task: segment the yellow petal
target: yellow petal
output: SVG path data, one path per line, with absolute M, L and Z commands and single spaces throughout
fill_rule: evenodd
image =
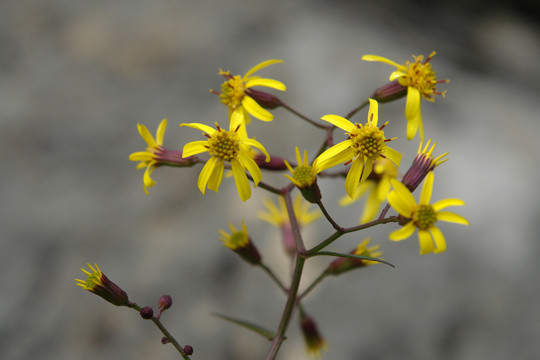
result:
M 150 132 L 145 125 L 137 124 L 138 130 L 141 136 L 145 141 L 146 142 L 148 147 L 157 147 L 157 144 L 154 139 Z
M 386 198 L 391 189 L 391 185 L 389 180 L 387 177 L 383 177 L 379 182 L 376 187 L 374 191 L 377 195 L 377 199 L 378 198 L 380 202 L 383 202 Z
M 378 195 L 376 191 L 372 191 L 366 201 L 364 208 L 364 210 L 360 221 L 361 223 L 365 223 L 374 219 L 379 209 L 381 202 L 378 197 Z
M 200 130 L 209 135 L 211 135 L 217 130 L 213 128 L 204 124 L 196 123 L 183 123 L 178 126 L 185 126 Z
M 384 154 L 386 158 L 387 158 L 399 167 L 400 165 L 401 158 L 401 154 L 397 151 L 395 149 L 388 147 L 390 146 L 385 146 L 384 150 Z
M 214 156 L 212 156 L 206 163 L 201 171 L 201 172 L 198 179 L 198 187 L 202 194 L 204 195 L 207 184 L 213 172 L 216 165 L 219 160 Z
M 377 126 L 378 122 L 378 103 L 377 101 L 370 98 L 369 101 L 370 106 L 369 109 L 368 113 L 367 122 L 372 124 L 373 126 Z
M 153 159 L 154 155 L 153 153 L 146 151 L 144 152 L 136 152 L 129 155 L 129 160 L 132 161 L 141 161 L 145 162 L 150 161 Z
M 248 155 L 244 152 L 240 152 L 238 158 L 238 159 L 243 167 L 250 173 L 253 179 L 255 186 L 262 180 L 262 174 L 260 169 L 254 160 Z
M 184 158 L 204 152 L 208 151 L 207 145 L 207 141 L 194 141 L 186 144 L 183 149 L 182 153 L 182 157 Z
M 246 80 L 245 86 L 246 88 L 250 88 L 256 86 L 262 86 L 271 88 L 282 91 L 286 91 L 286 86 L 281 82 L 277 80 L 264 78 L 254 78 L 247 81 Z
M 210 176 L 207 184 L 207 188 L 216 192 L 218 192 L 221 181 L 223 176 L 224 170 L 224 163 L 221 161 L 216 164 L 216 165 Z
M 163 143 L 164 133 L 165 133 L 168 122 L 168 120 L 167 119 L 163 119 L 160 123 L 157 130 L 156 137 L 156 141 L 158 145 L 163 145 Z
M 389 77 L 389 80 L 392 81 L 401 77 L 406 76 L 406 73 L 402 71 L 393 71 Z
M 328 149 L 321 154 L 314 160 L 313 167 L 317 169 L 317 173 L 318 172 L 325 170 L 339 163 L 344 162 L 351 160 L 354 155 L 354 153 L 350 148 L 353 142 L 349 139 L 337 144 Z
M 403 200 L 398 194 L 395 190 L 388 194 L 387 199 L 389 203 L 395 211 L 396 211 L 401 215 L 407 218 L 411 218 L 412 215 L 413 205 Z
M 429 204 L 432 194 L 433 185 L 434 179 L 434 174 L 431 170 L 426 177 L 422 189 L 420 197 L 419 204 L 424 205 L 425 205 Z
M 373 165 L 373 160 L 370 158 L 366 158 L 368 159 L 364 162 L 364 166 L 362 171 L 362 175 L 360 181 L 360 182 L 364 182 L 370 174 L 371 174 Z
M 437 215 L 437 220 L 441 220 L 442 221 L 456 223 L 464 225 L 469 225 L 469 224 L 468 220 L 461 216 L 457 214 L 451 212 L 445 211 L 438 211 L 436 217 Z
M 264 147 L 261 143 L 253 139 L 244 139 L 243 142 L 243 144 L 251 146 L 256 148 L 265 154 L 265 161 L 268 162 L 270 161 L 270 156 Z
M 242 133 L 243 135 L 245 131 L 246 138 L 247 136 L 247 131 L 245 128 L 245 118 L 244 116 L 245 112 L 243 108 L 241 107 L 237 107 L 239 108 L 234 109 L 230 116 L 230 122 L 229 131 L 234 131 L 240 126 L 242 127 L 238 130 L 242 129 Z
M 408 121 L 407 133 L 407 137 L 409 140 L 413 138 L 416 133 L 418 128 L 421 121 L 420 108 L 420 94 L 419 90 L 411 86 L 408 87 L 405 112 L 405 116 Z
M 405 239 L 411 236 L 414 232 L 416 228 L 412 222 L 413 221 L 411 221 L 401 228 L 397 230 L 396 230 L 389 234 L 389 239 L 393 241 L 400 241 Z
M 243 79 L 247 79 L 250 75 L 263 68 L 276 63 L 281 63 L 284 61 L 282 60 L 275 59 L 271 59 L 262 62 L 256 65 L 246 72 L 246 73 L 243 78 Z
M 393 61 L 383 57 L 376 55 L 363 55 L 361 59 L 365 61 L 375 61 L 385 63 L 392 66 L 399 68 L 402 66 Z
M 419 228 L 418 234 L 420 246 L 420 254 L 422 255 L 433 252 L 435 250 L 432 237 L 430 233 L 426 230 L 420 230 Z
M 396 195 L 412 209 L 416 204 L 416 200 L 414 198 L 412 194 L 406 186 L 402 183 L 394 179 L 390 179 L 393 188 Z
M 440 229 L 435 226 L 431 226 L 429 229 L 435 243 L 435 248 L 434 252 L 436 253 L 440 253 L 445 251 L 446 249 L 446 243 L 445 238 L 443 234 L 440 230 Z
M 352 131 L 354 129 L 355 125 L 347 119 L 337 115 L 332 114 L 328 114 L 322 117 L 321 118 L 321 119 L 330 123 L 337 127 L 342 129 L 348 132 Z
M 434 210 L 438 212 L 438 211 L 451 206 L 462 206 L 466 204 L 463 200 L 454 198 L 449 198 L 451 199 L 446 199 L 440 200 L 432 204 Z
M 263 121 L 272 121 L 274 117 L 271 113 L 263 108 L 252 98 L 248 96 L 244 96 L 242 100 L 242 105 L 249 114 Z
M 357 187 L 360 181 L 360 178 L 362 174 L 362 170 L 364 169 L 364 163 L 362 158 L 358 158 L 352 163 L 351 167 L 348 172 L 345 182 L 345 189 L 348 195 L 352 198 Z
M 243 167 L 238 159 L 235 158 L 231 160 L 231 165 L 236 186 L 241 199 L 244 202 L 250 198 L 251 194 L 251 190 L 247 176 Z

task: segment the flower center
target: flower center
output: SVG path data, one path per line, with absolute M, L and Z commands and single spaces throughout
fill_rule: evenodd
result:
M 230 238 L 227 243 L 228 246 L 232 249 L 236 249 L 246 247 L 246 246 L 249 242 L 249 238 L 246 232 L 238 231 L 232 233 Z
M 414 56 L 415 62 L 412 63 L 407 60 L 404 66 L 407 68 L 407 75 L 398 79 L 398 80 L 401 85 L 406 87 L 411 86 L 419 90 L 420 94 L 425 98 L 429 100 L 433 100 L 433 93 L 435 92 L 437 81 L 436 75 L 429 61 L 431 59 L 431 55 L 424 61 L 423 54 L 418 56 Z
M 311 185 L 316 179 L 316 175 L 313 170 L 314 169 L 310 166 L 298 166 L 295 170 L 293 174 L 293 179 L 297 182 L 300 187 L 307 187 Z
M 436 213 L 432 205 L 426 204 L 428 205 L 419 205 L 413 215 L 413 221 L 416 226 L 420 229 L 425 230 L 429 228 L 434 225 L 437 220 Z
M 208 141 L 208 150 L 211 156 L 215 156 L 224 161 L 230 161 L 238 156 L 240 149 L 240 145 L 241 141 L 239 136 L 236 132 L 232 131 L 225 131 L 218 127 L 218 131 L 214 132 Z
M 385 141 L 384 132 L 377 127 L 367 124 L 364 126 L 357 124 L 355 128 L 349 134 L 351 140 L 353 141 L 352 148 L 355 153 L 355 157 L 360 155 L 375 160 L 379 158 L 384 152 L 385 146 Z
M 240 75 L 232 76 L 229 75 L 228 80 L 221 85 L 221 94 L 219 95 L 221 102 L 233 109 L 239 106 L 242 100 L 245 95 L 245 85 L 243 80 Z

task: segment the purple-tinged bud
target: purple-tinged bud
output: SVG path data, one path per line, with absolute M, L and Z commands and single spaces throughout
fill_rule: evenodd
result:
M 251 88 L 245 90 L 246 95 L 254 99 L 258 104 L 264 108 L 269 109 L 273 109 L 278 107 L 282 105 L 281 101 L 275 96 L 269 93 Z
M 449 152 L 445 153 L 435 158 L 432 155 L 434 149 L 437 143 L 434 143 L 430 149 L 429 147 L 431 140 L 430 138 L 422 150 L 422 141 L 420 144 L 418 152 L 412 164 L 403 177 L 401 181 L 412 193 L 420 184 L 428 173 L 444 162 L 449 159 L 443 159 Z
M 132 303 L 129 302 L 127 293 L 109 279 L 106 275 L 102 273 L 97 264 L 93 267 L 89 264 L 87 264 L 92 271 L 92 273 L 82 268 L 81 270 L 88 276 L 86 280 L 76 279 L 77 285 L 101 297 L 107 301 L 117 306 L 128 306 Z
M 250 237 L 246 225 L 242 220 L 242 230 L 237 230 L 232 223 L 229 223 L 229 226 L 232 232 L 230 236 L 225 230 L 219 230 L 220 235 L 220 239 L 224 245 L 235 252 L 247 262 L 253 265 L 258 265 L 261 261 L 261 256 L 254 244 L 252 242 Z
M 403 86 L 396 80 L 395 80 L 379 88 L 374 92 L 371 98 L 381 103 L 385 102 L 389 102 L 398 99 L 407 95 L 407 87 Z
M 340 274 L 357 268 L 363 267 L 374 264 L 377 262 L 367 260 L 347 258 L 343 257 L 340 257 L 331 262 L 327 270 L 328 273 L 336 276 Z M 381 246 L 373 246 L 368 248 L 367 246 L 370 240 L 369 238 L 363 241 L 363 242 L 350 252 L 350 254 L 355 255 L 366 256 L 376 258 L 382 255 L 382 252 L 378 251 Z
M 158 301 L 158 307 L 160 311 L 160 312 L 169 309 L 172 305 L 172 299 L 170 295 L 162 295 Z
M 153 310 L 151 307 L 145 306 L 147 307 L 143 307 L 140 311 L 140 314 L 143 319 L 147 319 L 147 320 L 152 318 L 153 316 Z
M 274 170 L 279 171 L 288 169 L 287 168 L 286 164 L 285 166 L 285 161 L 283 158 L 276 156 L 272 155 L 269 162 L 266 162 L 266 156 L 262 154 L 257 154 L 254 158 L 254 160 L 259 167 L 259 168 L 263 168 L 267 170 Z
M 308 352 L 315 358 L 320 357 L 322 351 L 328 347 L 326 342 L 320 333 L 316 324 L 313 318 L 305 313 L 301 313 L 300 320 L 300 327 L 305 340 Z
M 166 344 L 170 342 L 170 340 L 166 337 L 162 337 L 161 342 L 162 344 Z
M 187 355 L 192 355 L 193 353 L 193 347 L 189 345 L 185 345 L 183 348 L 183 352 Z

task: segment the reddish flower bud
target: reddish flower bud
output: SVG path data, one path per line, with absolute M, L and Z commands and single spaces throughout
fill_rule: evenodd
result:
M 183 352 L 187 355 L 192 355 L 193 353 L 193 347 L 189 345 L 185 345 L 183 348 Z
M 158 307 L 160 311 L 163 311 L 170 308 L 172 305 L 172 299 L 170 295 L 162 295 L 158 301 Z
M 271 109 L 277 108 L 277 107 L 281 106 L 281 101 L 275 96 L 269 93 L 251 88 L 245 90 L 245 93 L 256 101 L 260 105 L 264 108 Z
M 143 319 L 151 319 L 153 316 L 153 310 L 152 308 L 147 306 L 148 307 L 144 307 L 140 310 L 140 314 Z

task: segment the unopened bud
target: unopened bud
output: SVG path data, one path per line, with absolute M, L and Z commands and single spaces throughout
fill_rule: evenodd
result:
M 251 88 L 245 90 L 246 94 L 255 100 L 258 104 L 264 108 L 269 109 L 273 109 L 281 106 L 281 101 L 275 96 L 269 93 Z
M 389 102 L 401 98 L 407 94 L 407 87 L 403 86 L 396 80 L 395 80 L 379 88 L 374 92 L 371 98 L 379 102 Z
M 162 344 L 166 344 L 170 342 L 170 340 L 166 337 L 162 337 L 161 342 Z
M 193 347 L 189 345 L 185 345 L 183 348 L 183 352 L 187 355 L 192 355 L 193 353 Z
M 254 160 L 259 167 L 259 168 L 263 168 L 267 170 L 274 170 L 279 171 L 287 169 L 287 167 L 283 158 L 276 156 L 272 155 L 270 161 L 266 162 L 266 156 L 261 154 L 257 154 L 254 158 Z
M 169 309 L 172 305 L 172 299 L 170 295 L 162 295 L 158 301 L 158 307 L 160 311 L 163 311 Z
M 153 316 L 153 310 L 152 308 L 147 306 L 148 307 L 144 307 L 140 310 L 140 314 L 143 319 L 151 319 Z

